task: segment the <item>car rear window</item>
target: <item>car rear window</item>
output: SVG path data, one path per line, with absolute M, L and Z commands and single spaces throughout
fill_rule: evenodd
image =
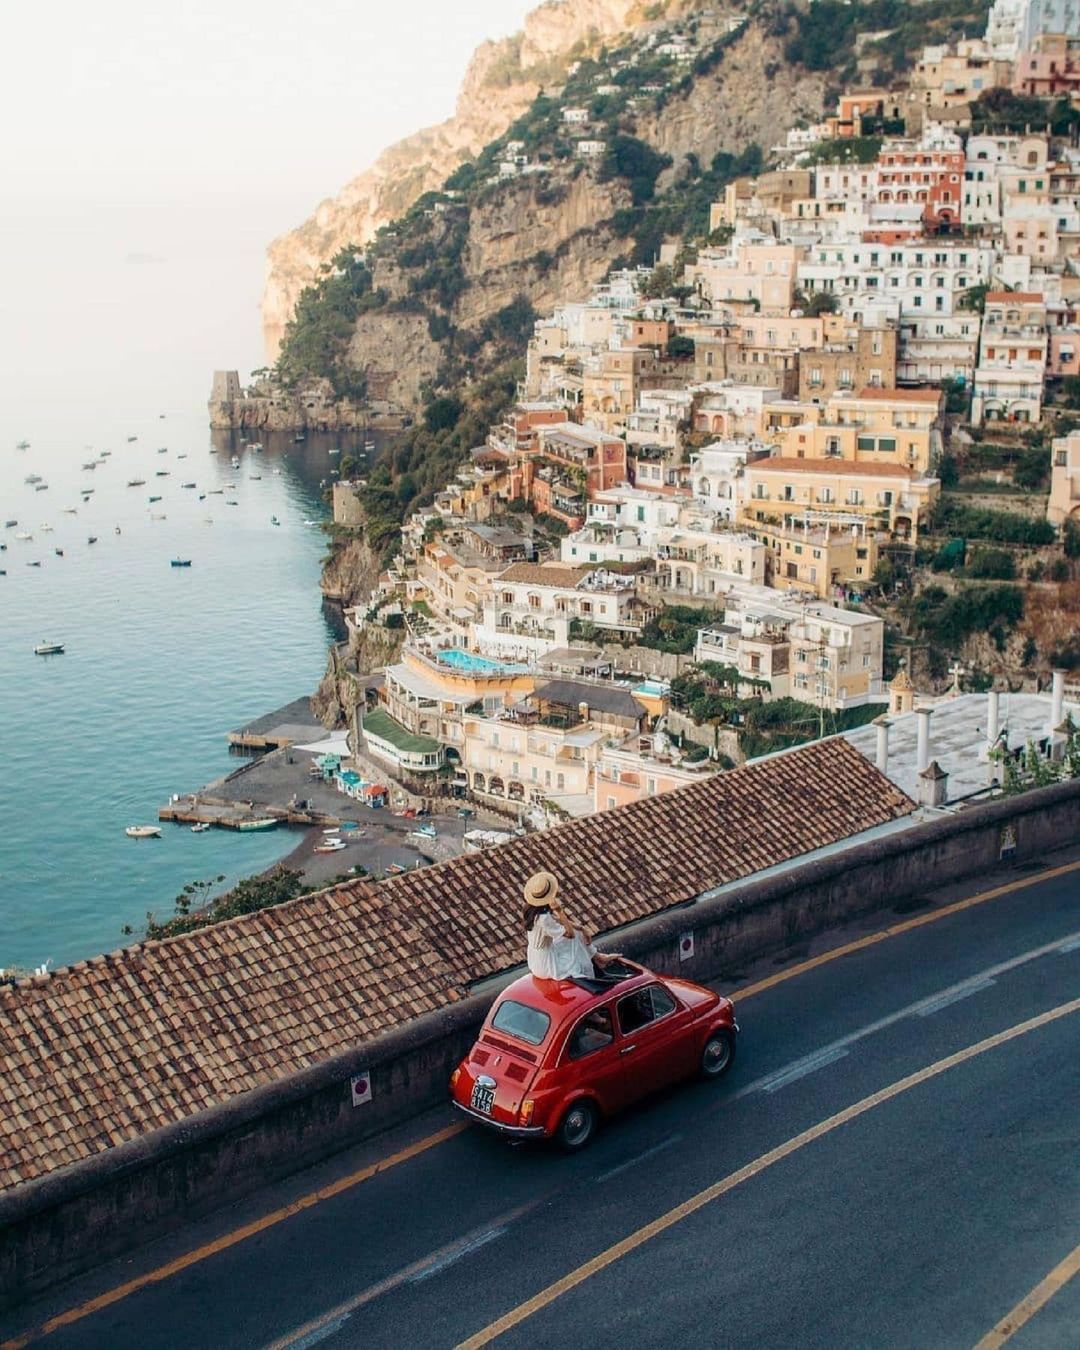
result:
M 532 1045 L 539 1045 L 547 1034 L 550 1024 L 550 1016 L 539 1010 L 512 1000 L 506 1000 L 500 1004 L 492 1020 L 492 1027 Z

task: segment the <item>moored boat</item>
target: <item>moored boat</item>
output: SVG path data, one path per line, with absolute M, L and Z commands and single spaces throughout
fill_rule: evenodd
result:
M 136 839 L 149 838 L 161 838 L 161 829 L 159 826 L 147 825 L 132 825 L 125 828 L 125 833 L 127 837 Z
M 254 819 L 240 821 L 237 826 L 238 830 L 244 832 L 262 831 L 276 828 L 278 822 L 276 818 L 258 818 Z
M 34 647 L 34 654 L 41 655 L 46 655 L 63 654 L 65 649 L 65 644 L 61 643 L 42 641 Z
M 192 564 L 191 558 L 186 558 L 176 557 L 171 560 L 171 566 L 175 568 L 190 568 Z
M 199 822 L 194 824 L 190 827 L 192 833 L 202 833 L 207 831 L 211 828 L 209 822 Z
M 88 544 L 96 544 L 98 536 L 88 536 Z
M 127 485 L 128 487 L 132 487 L 144 485 L 146 480 L 137 477 L 136 479 L 128 480 Z

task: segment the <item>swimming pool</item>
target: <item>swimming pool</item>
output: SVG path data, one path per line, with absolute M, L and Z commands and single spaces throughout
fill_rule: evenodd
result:
M 644 697 L 661 698 L 669 696 L 671 687 L 668 682 L 650 679 L 646 679 L 634 688 L 632 692 Z
M 471 673 L 488 674 L 504 674 L 521 672 L 526 668 L 522 665 L 495 661 L 459 648 L 453 647 L 442 649 L 435 654 L 438 663 L 455 669 Z

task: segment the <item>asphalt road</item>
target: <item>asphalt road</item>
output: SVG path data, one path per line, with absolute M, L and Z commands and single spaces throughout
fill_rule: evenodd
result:
M 1080 1222 L 1080 869 L 1049 877 L 1006 872 L 934 897 L 929 906 L 839 931 L 787 960 L 740 973 L 722 986 L 727 992 L 790 975 L 737 1001 L 742 1033 L 736 1067 L 720 1084 L 692 1083 L 612 1121 L 584 1154 L 570 1158 L 533 1146 L 512 1146 L 438 1111 L 156 1243 L 8 1317 L 7 1334 L 33 1336 L 52 1316 L 75 1310 L 43 1343 L 58 1347 L 366 1347 L 444 1347 L 497 1335 L 499 1346 L 973 1346 L 1078 1247 Z M 1067 1281 L 1009 1342 L 1017 1349 L 1080 1346 L 1080 1276 Z M 1012 880 L 1020 884 L 1010 892 L 911 927 L 966 895 Z M 891 926 L 901 930 L 808 968 L 806 960 Z M 280 1209 L 337 1182 L 334 1193 L 285 1216 Z M 239 1240 L 236 1229 L 268 1215 L 274 1220 Z M 124 1292 L 121 1287 L 157 1269 L 160 1277 Z

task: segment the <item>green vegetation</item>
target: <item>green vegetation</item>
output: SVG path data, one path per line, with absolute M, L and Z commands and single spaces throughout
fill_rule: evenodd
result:
M 1052 102 L 1034 97 L 1019 95 L 1006 88 L 995 88 L 985 91 L 972 106 L 972 133 L 1021 133 L 1049 128 L 1054 136 L 1070 137 L 1080 124 L 1080 112 L 1072 106 L 1067 98 L 1060 98 Z
M 1007 636 L 1024 615 L 1023 591 L 1017 586 L 979 586 L 963 587 L 950 595 L 942 586 L 932 585 L 926 587 L 905 606 L 919 635 L 939 646 L 955 649 L 973 634 L 980 631 L 989 633 L 1000 650 L 1004 647 Z
M 818 0 L 805 8 L 791 3 L 777 6 L 772 31 L 790 34 L 785 50 L 785 58 L 849 83 L 856 76 L 855 43 L 860 33 L 889 30 L 888 36 L 869 47 L 893 73 L 909 69 L 925 44 L 949 40 L 984 28 L 989 0 L 929 0 L 914 6 L 907 0 L 864 0 L 860 3 L 847 3 L 843 0 Z
M 973 551 L 964 573 L 970 578 L 989 580 L 1014 580 L 1017 575 L 1016 563 L 1012 554 L 1005 550 L 998 549 L 978 548 Z
M 653 199 L 657 179 L 662 171 L 671 165 L 670 157 L 658 153 L 644 141 L 630 135 L 618 134 L 610 140 L 600 171 L 601 180 L 620 178 L 629 185 L 633 206 L 639 206 Z
M 360 314 L 383 307 L 386 295 L 372 289 L 372 274 L 363 258 L 352 249 L 344 249 L 320 269 L 320 278 L 301 293 L 293 318 L 287 323 L 277 368 L 278 376 L 287 388 L 293 388 L 304 379 L 329 378 L 336 395 L 360 401 L 366 396 L 366 384 L 362 376 L 348 365 L 345 356 Z
M 224 881 L 224 876 L 190 882 L 174 900 L 173 915 L 159 922 L 152 913 L 147 913 L 145 939 L 150 940 L 173 937 L 286 902 L 308 893 L 317 888 L 304 885 L 299 871 L 279 865 L 267 875 L 245 878 L 223 894 L 213 895 L 214 889 Z M 126 937 L 134 931 L 128 925 L 122 930 Z
M 870 163 L 877 159 L 882 143 L 882 136 L 858 136 L 847 138 L 838 138 L 819 142 L 809 153 L 805 162 L 810 165 L 846 163 Z
M 646 624 L 638 641 L 639 645 L 670 653 L 688 654 L 694 650 L 698 630 L 722 621 L 723 613 L 707 608 L 699 608 L 683 605 L 665 605 L 660 612 Z
M 959 501 L 952 494 L 943 494 L 934 516 L 935 531 L 998 542 L 1034 546 L 1048 545 L 1054 542 L 1056 537 L 1053 527 L 1043 518 L 1034 518 L 1012 512 L 973 507 Z

